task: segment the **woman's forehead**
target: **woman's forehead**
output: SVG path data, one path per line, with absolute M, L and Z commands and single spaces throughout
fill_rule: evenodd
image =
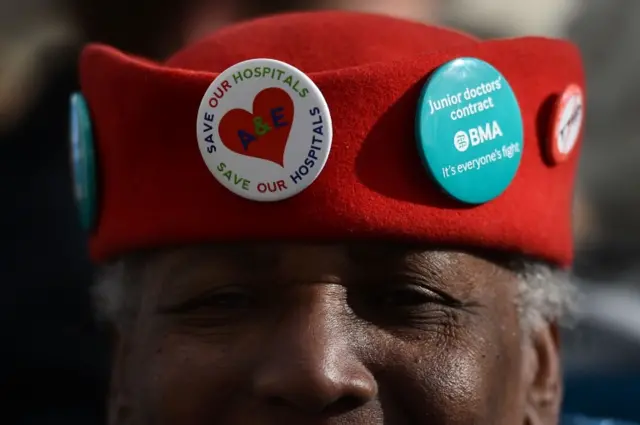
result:
M 244 243 L 239 244 L 197 246 L 160 250 L 142 262 L 139 277 L 146 282 L 146 287 L 167 302 L 193 296 L 200 291 L 208 291 L 215 287 L 233 284 L 254 286 L 263 288 L 267 285 L 276 291 L 308 284 L 334 284 L 351 287 L 378 287 L 382 285 L 401 285 L 410 283 L 424 285 L 430 289 L 463 299 L 478 299 L 493 294 L 501 288 L 511 287 L 515 274 L 495 262 L 467 252 L 406 244 L 390 243 L 335 243 L 317 244 L 295 243 Z
M 251 243 L 219 244 L 173 248 L 156 251 L 148 257 L 150 264 L 173 266 L 186 265 L 193 267 L 223 267 L 229 269 L 240 269 L 263 270 L 305 266 L 325 266 L 333 268 L 344 267 L 380 267 L 402 265 L 433 270 L 444 269 L 452 267 L 473 267 L 495 265 L 503 262 L 490 253 L 473 253 L 452 249 L 440 249 L 435 247 L 403 243 L 364 242 L 360 243 L 324 243 L 320 244 L 255 242 Z

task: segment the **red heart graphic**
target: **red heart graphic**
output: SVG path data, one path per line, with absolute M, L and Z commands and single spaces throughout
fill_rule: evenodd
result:
M 270 161 L 284 167 L 284 154 L 294 117 L 294 104 L 287 92 L 279 88 L 267 88 L 257 94 L 253 103 L 253 114 L 243 109 L 234 109 L 227 112 L 222 118 L 219 125 L 219 133 L 222 143 L 229 149 L 239 154 L 262 159 Z

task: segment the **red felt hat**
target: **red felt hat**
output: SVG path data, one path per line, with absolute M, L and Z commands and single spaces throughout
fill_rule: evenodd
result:
M 578 50 L 568 42 L 535 37 L 482 41 L 458 32 L 382 16 L 341 12 L 315 12 L 273 16 L 231 26 L 183 50 L 162 64 L 128 56 L 103 44 L 86 47 L 81 60 L 81 86 L 91 114 L 97 165 L 97 219 L 89 241 L 92 259 L 102 261 L 138 249 L 210 242 L 278 240 L 311 242 L 359 240 L 397 240 L 508 251 L 538 257 L 564 267 L 572 262 L 572 194 L 580 139 L 560 163 L 549 159 L 549 129 L 554 127 L 556 106 L 567 86 L 584 88 L 584 76 Z M 202 100 L 213 80 L 222 72 L 241 61 L 268 57 L 291 65 L 306 74 L 323 95 L 330 112 L 333 133 L 331 149 L 324 168 L 313 183 L 295 196 L 276 202 L 257 202 L 234 194 L 213 177 L 200 151 L 196 126 Z M 524 140 L 520 164 L 509 186 L 497 198 L 475 205 L 464 204 L 445 193 L 425 167 L 416 143 L 416 113 L 422 89 L 433 71 L 458 58 L 476 58 L 494 66 L 508 82 L 519 104 Z

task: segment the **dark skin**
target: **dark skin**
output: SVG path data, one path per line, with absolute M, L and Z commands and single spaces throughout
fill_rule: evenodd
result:
M 516 275 L 494 261 L 461 252 L 429 250 L 397 245 L 341 245 L 257 244 L 240 246 L 168 250 L 148 256 L 135 275 L 142 287 L 142 304 L 134 324 L 120 334 L 114 368 L 112 397 L 110 402 L 111 424 L 197 425 L 310 424 L 512 425 L 517 424 L 556 425 L 561 397 L 557 334 L 554 325 L 523 334 L 515 305 Z

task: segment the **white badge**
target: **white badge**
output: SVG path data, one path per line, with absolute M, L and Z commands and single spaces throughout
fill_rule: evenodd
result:
M 332 140 L 332 124 L 328 106 L 318 87 L 301 71 L 286 63 L 270 59 L 254 59 L 239 63 L 222 72 L 207 89 L 199 108 L 197 122 L 197 139 L 202 156 L 209 170 L 220 183 L 234 193 L 248 199 L 258 201 L 278 201 L 292 197 L 311 185 L 318 176 L 327 162 Z
M 571 83 L 565 90 L 556 102 L 551 124 L 551 133 L 549 136 L 549 155 L 552 161 L 557 164 L 566 161 L 576 145 L 583 125 L 584 117 L 584 98 L 582 89 L 577 85 Z

